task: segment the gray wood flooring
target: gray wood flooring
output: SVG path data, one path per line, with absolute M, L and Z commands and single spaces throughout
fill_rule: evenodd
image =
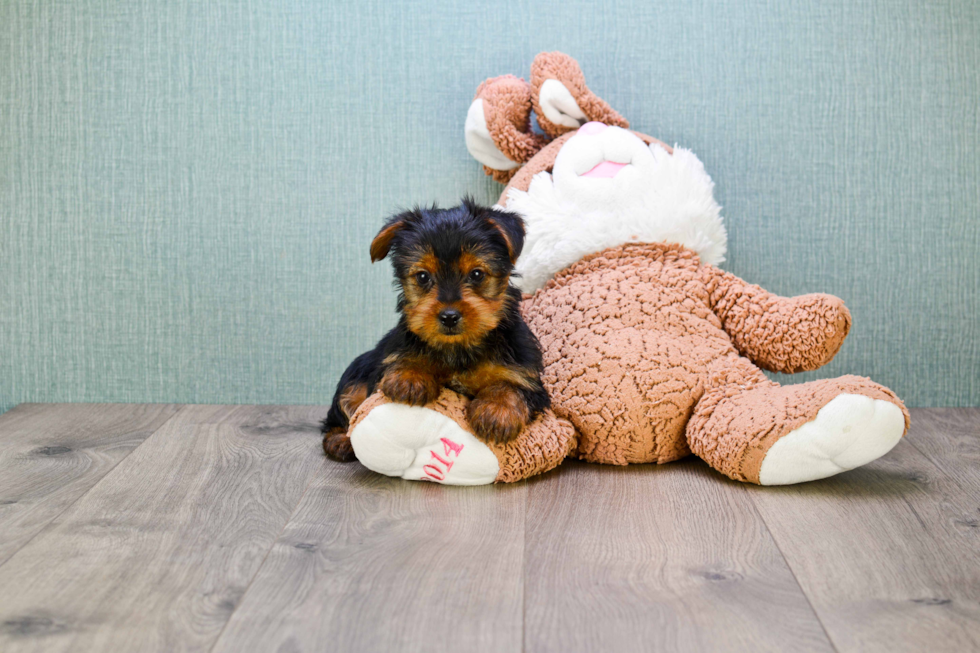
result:
M 326 407 L 23 404 L 0 417 L 0 651 L 754 651 L 980 651 L 980 409 L 914 409 L 911 433 L 883 460 L 831 479 L 787 488 L 761 488 L 728 481 L 694 458 L 665 466 L 603 467 L 568 461 L 557 470 L 519 485 L 451 488 L 378 477 L 357 464 L 335 464 L 321 456 L 317 425 Z

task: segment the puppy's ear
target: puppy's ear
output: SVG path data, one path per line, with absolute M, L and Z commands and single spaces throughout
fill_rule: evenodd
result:
M 515 264 L 522 251 L 525 239 L 525 225 L 523 220 L 518 214 L 507 211 L 496 210 L 477 206 L 469 199 L 463 201 L 472 213 L 480 215 L 495 229 L 501 234 L 508 250 L 508 254 L 511 264 Z
M 415 216 L 415 212 L 405 212 L 392 217 L 386 223 L 372 241 L 370 248 L 370 252 L 372 263 L 379 261 L 385 258 L 388 254 L 395 238 L 398 234 Z

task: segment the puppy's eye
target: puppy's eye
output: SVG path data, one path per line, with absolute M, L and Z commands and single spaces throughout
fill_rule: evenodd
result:
M 415 274 L 415 279 L 417 283 L 421 286 L 427 286 L 431 279 L 429 273 L 422 271 Z
M 475 269 L 470 272 L 468 276 L 470 281 L 477 283 L 481 282 L 485 278 L 485 273 L 479 269 Z

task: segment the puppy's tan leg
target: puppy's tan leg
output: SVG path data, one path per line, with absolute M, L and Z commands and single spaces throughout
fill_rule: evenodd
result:
M 356 459 L 349 437 L 346 431 L 340 427 L 336 427 L 323 434 L 323 448 L 326 455 L 332 459 L 341 462 L 350 462 Z
M 440 384 L 432 373 L 423 368 L 405 364 L 396 364 L 387 371 L 383 377 L 380 386 L 384 395 L 395 402 L 418 406 L 423 406 L 433 401 L 438 397 L 440 390 Z
M 368 396 L 368 386 L 363 383 L 357 383 L 348 387 L 341 395 L 339 399 L 339 403 L 341 410 L 344 414 L 349 422 L 358 408 Z

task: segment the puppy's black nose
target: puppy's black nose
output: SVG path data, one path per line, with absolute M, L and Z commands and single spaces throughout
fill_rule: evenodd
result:
M 457 309 L 448 308 L 441 311 L 438 316 L 439 320 L 445 327 L 450 328 L 455 327 L 461 319 L 461 314 Z

